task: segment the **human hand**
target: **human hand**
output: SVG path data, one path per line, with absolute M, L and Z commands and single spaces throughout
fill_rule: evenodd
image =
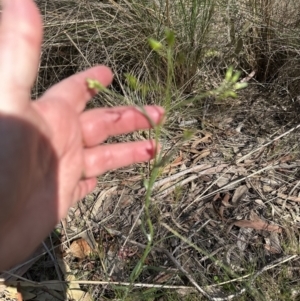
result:
M 36 76 L 39 61 L 42 36 L 42 22 L 33 0 L 2 0 L 3 9 L 0 32 L 0 270 L 6 269 L 28 256 L 46 236 L 60 219 L 66 215 L 69 208 L 78 200 L 93 190 L 97 182 L 96 177 L 107 170 L 118 168 L 130 164 L 151 159 L 154 155 L 156 148 L 153 141 L 147 141 L 107 145 L 99 145 L 109 136 L 125 133 L 144 128 L 149 128 L 150 124 L 140 111 L 132 107 L 103 108 L 84 111 L 86 103 L 96 92 L 87 88 L 86 78 L 96 79 L 106 87 L 112 80 L 112 73 L 107 67 L 99 66 L 77 74 L 50 88 L 38 101 L 30 102 L 30 92 Z M 150 106 L 145 109 L 153 121 L 159 124 L 164 114 L 162 107 Z

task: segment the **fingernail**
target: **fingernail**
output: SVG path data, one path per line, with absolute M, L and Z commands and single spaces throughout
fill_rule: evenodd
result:
M 148 145 L 145 149 L 146 153 L 151 157 L 149 158 L 153 158 L 155 156 L 157 149 L 156 144 L 155 146 L 155 142 L 156 141 L 153 140 L 149 141 L 150 145 Z
M 165 113 L 165 109 L 164 108 L 160 106 L 156 106 L 157 109 L 161 115 L 164 115 Z
M 167 118 L 166 115 L 163 115 L 163 116 L 160 122 L 158 123 L 161 125 L 162 125 L 166 122 Z
M 164 123 L 166 119 L 165 112 L 164 108 L 159 106 L 155 106 L 155 113 L 158 115 L 154 117 L 158 117 L 156 119 L 159 124 L 163 124 Z

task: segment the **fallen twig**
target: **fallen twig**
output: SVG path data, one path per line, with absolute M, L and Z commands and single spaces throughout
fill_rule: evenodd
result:
M 300 124 L 298 124 L 298 125 L 294 127 L 286 132 L 276 137 L 270 141 L 260 146 L 254 150 L 250 152 L 246 155 L 240 158 L 235 162 L 238 163 L 239 163 L 243 161 L 251 155 L 255 153 L 263 148 L 268 146 L 275 142 L 276 141 L 286 136 L 292 132 L 300 128 Z

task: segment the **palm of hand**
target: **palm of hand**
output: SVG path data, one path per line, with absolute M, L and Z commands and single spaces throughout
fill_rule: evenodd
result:
M 32 0 L 5 0 L 0 31 L 0 80 L 0 134 L 2 138 L 0 142 L 0 160 L 2 167 L 0 174 L 0 258 L 6 258 L 5 264 L 0 261 L 0 270 L 29 255 L 59 220 L 65 216 L 70 206 L 94 188 L 96 184 L 96 177 L 107 170 L 150 159 L 154 155 L 155 145 L 150 141 L 111 145 L 100 145 L 109 135 L 115 135 L 150 127 L 148 120 L 134 107 L 122 107 L 84 111 L 85 103 L 96 93 L 87 87 L 85 78 L 94 78 L 106 86 L 112 82 L 112 73 L 108 68 L 101 66 L 92 68 L 69 78 L 51 88 L 36 102 L 29 102 L 30 90 L 35 78 L 38 65 L 42 33 L 40 17 Z M 162 119 L 163 111 L 160 107 L 146 107 L 147 113 L 156 123 Z

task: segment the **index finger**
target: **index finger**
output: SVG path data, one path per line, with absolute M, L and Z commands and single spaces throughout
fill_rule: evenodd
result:
M 67 103 L 79 113 L 84 110 L 86 103 L 96 92 L 88 87 L 87 80 L 89 78 L 95 79 L 100 82 L 103 86 L 107 86 L 111 84 L 113 77 L 112 72 L 109 67 L 103 66 L 97 66 L 84 71 L 80 72 L 65 79 L 52 87 L 42 96 L 41 100 L 49 100 L 54 99 L 62 101 Z

